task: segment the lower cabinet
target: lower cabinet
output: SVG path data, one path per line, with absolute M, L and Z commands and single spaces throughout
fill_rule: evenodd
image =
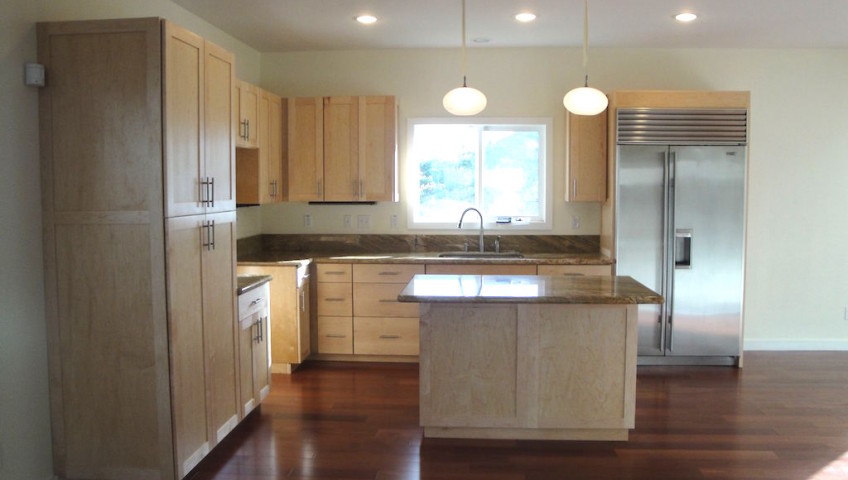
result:
M 419 355 L 418 323 L 419 319 L 419 306 L 415 303 L 399 303 L 396 298 L 415 274 L 423 274 L 425 270 L 424 265 L 408 264 L 354 264 L 352 269 L 353 291 L 353 353 L 365 355 Z
M 268 330 L 270 313 L 270 285 L 266 283 L 260 287 L 250 291 L 239 297 L 239 374 L 241 387 L 240 396 L 241 416 L 246 416 L 265 399 L 270 390 L 270 347 Z
M 271 372 L 288 374 L 311 354 L 310 340 L 311 336 L 310 319 L 309 264 L 305 262 L 279 265 L 238 265 L 238 274 L 270 275 L 274 278 L 270 281 L 270 324 L 268 328 L 268 336 L 270 343 Z

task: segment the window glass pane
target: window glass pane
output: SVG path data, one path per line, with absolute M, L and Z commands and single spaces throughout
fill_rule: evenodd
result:
M 414 126 L 414 141 L 415 155 L 418 160 L 419 179 L 418 184 L 418 205 L 414 221 L 425 222 L 440 222 L 453 221 L 458 218 L 464 208 L 477 205 L 477 170 L 478 128 L 473 125 L 435 125 L 428 124 Z
M 483 210 L 488 216 L 519 216 L 538 217 L 542 215 L 539 189 L 540 185 L 540 159 L 541 137 L 538 131 L 525 131 L 510 129 L 487 129 L 482 132 L 482 176 L 483 186 L 482 190 Z

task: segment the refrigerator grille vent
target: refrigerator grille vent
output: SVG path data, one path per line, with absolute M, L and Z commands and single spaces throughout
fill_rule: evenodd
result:
M 661 144 L 684 145 L 747 145 L 747 109 L 721 109 L 699 110 L 669 109 L 618 109 L 617 114 L 617 144 Z

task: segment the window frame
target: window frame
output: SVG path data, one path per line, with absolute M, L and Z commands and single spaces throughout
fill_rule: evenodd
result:
M 494 130 L 503 130 L 512 126 L 519 130 L 538 129 L 542 136 L 541 142 L 544 146 L 540 150 L 541 161 L 540 172 L 540 185 L 545 191 L 539 196 L 542 203 L 541 211 L 544 217 L 541 221 L 512 222 L 504 224 L 495 222 L 496 216 L 484 216 L 484 229 L 502 231 L 515 230 L 552 230 L 553 226 L 553 120 L 548 117 L 500 117 L 496 118 L 476 117 L 420 117 L 407 119 L 407 142 L 405 178 L 406 192 L 404 196 L 407 204 L 407 229 L 412 230 L 456 230 L 459 217 L 447 222 L 416 222 L 415 218 L 419 197 L 419 164 L 414 154 L 414 130 L 417 125 L 480 125 L 482 130 L 489 126 Z M 477 161 L 478 201 L 481 205 L 470 205 L 481 210 L 483 200 L 482 195 L 483 180 L 482 175 L 482 149 L 479 149 Z M 479 226 L 478 215 L 469 215 L 465 220 L 471 225 Z

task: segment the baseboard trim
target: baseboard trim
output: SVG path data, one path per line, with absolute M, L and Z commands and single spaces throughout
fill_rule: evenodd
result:
M 746 339 L 744 342 L 744 351 L 848 351 L 848 339 L 820 339 L 798 340 L 768 339 L 762 339 L 750 340 Z

